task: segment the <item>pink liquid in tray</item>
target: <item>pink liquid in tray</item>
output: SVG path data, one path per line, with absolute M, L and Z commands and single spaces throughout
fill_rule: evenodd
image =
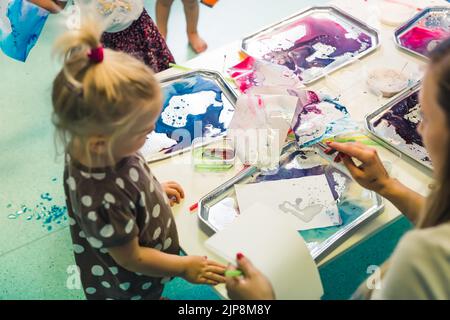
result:
M 427 57 L 431 51 L 442 41 L 450 36 L 450 17 L 448 13 L 442 12 L 431 12 L 418 21 L 412 28 L 402 35 L 400 37 L 400 42 L 402 46 Z
M 420 26 L 416 26 L 402 36 L 401 35 L 400 41 L 403 46 L 409 49 L 426 56 L 432 51 L 437 44 L 444 39 L 450 36 L 449 32 L 445 30 L 440 28 L 434 29 L 430 29 Z

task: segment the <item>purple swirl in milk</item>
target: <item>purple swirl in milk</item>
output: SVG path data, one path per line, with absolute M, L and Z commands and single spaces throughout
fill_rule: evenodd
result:
M 258 39 L 259 44 L 252 45 L 249 49 L 250 53 L 254 50 L 258 50 L 264 60 L 286 66 L 297 74 L 301 80 L 309 80 L 321 73 L 325 67 L 344 63 L 349 59 L 371 48 L 373 44 L 370 36 L 350 26 L 345 27 L 340 23 L 327 18 L 318 18 L 310 16 L 301 19 L 285 28 L 272 35 Z

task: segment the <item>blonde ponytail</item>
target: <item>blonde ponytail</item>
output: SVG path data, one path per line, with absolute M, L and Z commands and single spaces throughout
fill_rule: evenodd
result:
M 52 93 L 53 111 L 53 122 L 65 144 L 74 136 L 82 139 L 94 134 L 108 135 L 112 137 L 132 126 L 130 120 L 144 103 L 148 106 L 154 103 L 156 108 L 160 108 L 161 91 L 152 71 L 142 62 L 124 53 L 107 49 L 103 50 L 104 58 L 102 62 L 97 63 L 88 57 L 88 53 L 101 45 L 102 26 L 92 18 L 86 18 L 83 22 L 80 29 L 68 32 L 58 39 L 55 45 L 54 53 L 63 60 L 63 67 L 54 80 Z

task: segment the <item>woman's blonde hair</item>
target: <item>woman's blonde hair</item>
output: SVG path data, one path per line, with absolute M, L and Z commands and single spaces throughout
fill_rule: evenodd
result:
M 143 103 L 150 106 L 153 102 L 155 108 L 160 108 L 161 91 L 152 71 L 144 63 L 125 53 L 104 48 L 104 59 L 100 62 L 92 61 L 88 56 L 90 51 L 101 46 L 100 40 L 103 29 L 100 24 L 94 21 L 92 17 L 87 17 L 79 30 L 70 31 L 57 40 L 54 51 L 64 62 L 63 67 L 54 80 L 52 93 L 53 111 L 52 120 L 65 146 L 75 137 L 84 143 L 91 135 L 99 135 L 108 136 L 108 152 L 111 157 L 111 145 L 116 137 L 131 128 L 136 115 Z

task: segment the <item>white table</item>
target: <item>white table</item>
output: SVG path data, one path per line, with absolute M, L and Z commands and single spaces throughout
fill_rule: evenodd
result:
M 354 64 L 332 74 L 308 87 L 313 90 L 341 91 L 340 101 L 347 107 L 353 119 L 357 121 L 362 121 L 365 115 L 389 101 L 389 99 L 380 98 L 368 92 L 365 81 L 355 81 L 350 88 L 345 88 L 340 80 L 344 79 L 350 75 L 358 76 L 363 79 L 365 69 L 386 64 L 400 66 L 408 65 L 422 67 L 426 65 L 425 61 L 403 52 L 396 48 L 393 39 L 393 32 L 395 28 L 381 24 L 375 14 L 379 1 L 349 0 L 336 0 L 331 3 L 379 30 L 381 46 L 377 51 Z M 199 229 L 198 224 L 197 212 L 190 213 L 189 208 L 206 194 L 237 174 L 242 168 L 242 163 L 236 163 L 235 167 L 226 173 L 197 173 L 190 166 L 190 153 L 183 155 L 151 164 L 151 168 L 160 181 L 171 180 L 176 180 L 182 185 L 186 193 L 185 200 L 173 209 L 178 229 L 181 246 L 188 255 L 205 255 L 219 261 L 223 261 L 206 249 L 204 243 L 208 237 Z M 389 161 L 392 165 L 392 175 L 408 186 L 421 194 L 426 195 L 431 178 L 428 174 L 383 148 L 379 147 L 378 151 L 383 161 Z M 213 51 L 208 52 L 193 59 L 184 64 L 187 68 L 216 70 L 226 75 L 224 71 L 239 61 L 238 53 L 241 41 L 236 41 Z M 384 212 L 375 219 L 364 225 L 320 262 L 321 265 L 358 243 L 383 226 L 391 222 L 401 214 L 392 204 L 386 201 Z M 450 6 L 445 0 L 407 0 L 411 5 L 423 8 L 427 6 L 438 5 Z M 173 68 L 158 74 L 158 77 L 164 77 L 182 72 L 178 69 Z M 215 287 L 222 296 L 226 296 L 224 285 Z

